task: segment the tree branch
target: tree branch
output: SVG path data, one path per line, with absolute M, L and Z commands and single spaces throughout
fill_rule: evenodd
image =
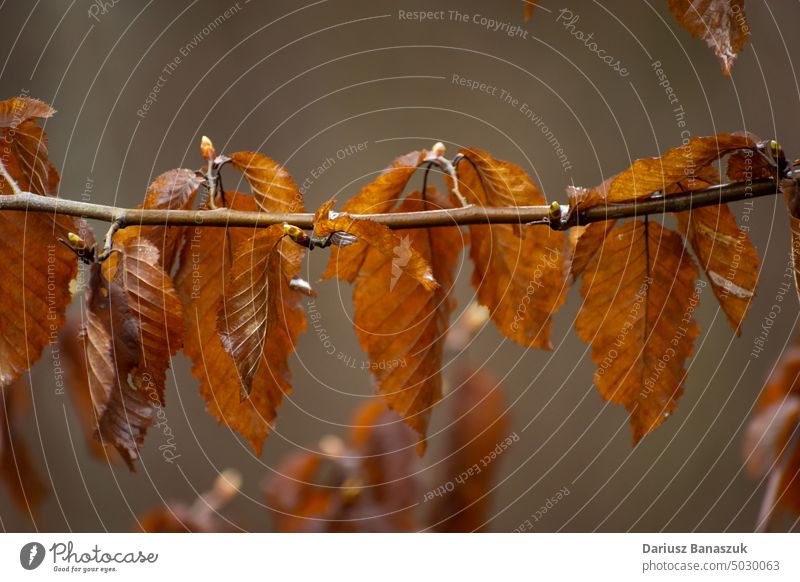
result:
M 606 220 L 682 211 L 750 198 L 773 195 L 779 193 L 779 185 L 773 178 L 743 182 L 736 182 L 663 196 L 657 194 L 634 201 L 590 207 L 561 215 L 560 206 L 548 206 L 482 207 L 474 205 L 458 208 L 399 213 L 356 215 L 352 217 L 372 220 L 393 229 L 423 228 L 477 224 L 519 224 L 547 225 L 556 230 L 565 230 L 574 226 Z M 307 230 L 313 228 L 313 213 L 282 213 L 248 212 L 220 208 L 211 210 L 171 210 L 127 209 L 38 195 L 26 192 L 14 195 L 0 195 L 0 211 L 43 212 L 81 217 L 119 224 L 120 228 L 132 225 L 139 225 L 231 227 L 266 227 L 273 224 L 288 223 Z M 797 181 L 800 176 L 800 170 L 794 170 L 790 176 Z

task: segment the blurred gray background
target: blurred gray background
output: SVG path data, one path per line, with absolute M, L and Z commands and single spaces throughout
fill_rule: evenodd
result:
M 676 24 L 664 0 L 544 2 L 529 24 L 522 21 L 522 1 L 283 2 L 249 1 L 52 2 L 10 0 L 0 3 L 0 99 L 25 92 L 51 103 L 59 112 L 46 123 L 54 163 L 62 170 L 61 197 L 128 206 L 140 204 L 149 181 L 168 168 L 199 167 L 199 136 L 210 135 L 220 151 L 259 150 L 285 165 L 300 185 L 307 179 L 306 204 L 311 209 L 334 194 L 344 200 L 400 154 L 444 140 L 451 155 L 464 144 L 483 148 L 528 170 L 550 199 L 564 200 L 567 184 L 593 186 L 638 159 L 681 144 L 681 128 L 651 65 L 660 59 L 694 136 L 744 129 L 778 139 L 790 156 L 800 157 L 798 86 L 794 61 L 800 57 L 800 2 L 749 0 L 745 3 L 753 35 L 727 79 L 709 49 Z M 678 412 L 633 449 L 624 409 L 604 403 L 591 383 L 594 368 L 586 347 L 570 329 L 581 300 L 575 288 L 554 321 L 553 352 L 522 350 L 488 326 L 463 357 L 501 377 L 520 440 L 501 456 L 500 480 L 493 494 L 491 531 L 511 531 L 564 486 L 571 493 L 535 524 L 535 531 L 752 530 L 765 484 L 747 479 L 742 468 L 742 432 L 764 380 L 792 337 L 798 311 L 794 296 L 770 331 L 765 352 L 756 359 L 750 355 L 763 320 L 773 304 L 787 264 L 789 236 L 783 200 L 769 197 L 756 200 L 751 235 L 763 262 L 759 292 L 740 338 L 735 338 L 712 296 L 706 292 L 699 317 L 702 328 Z M 179 464 L 164 463 L 152 434 L 136 475 L 117 464 L 110 467 L 89 456 L 69 397 L 56 394 L 51 362 L 47 354 L 31 375 L 32 409 L 23 426 L 52 491 L 33 521 L 13 506 L 5 488 L 0 489 L 0 516 L 3 530 L 132 530 L 140 513 L 171 500 L 191 501 L 226 466 L 244 473 L 243 493 L 228 513 L 245 530 L 270 530 L 259 483 L 284 455 L 327 434 L 343 434 L 353 410 L 372 391 L 368 373 L 331 360 L 313 332 L 305 334 L 293 359 L 294 392 L 279 409 L 278 425 L 258 459 L 238 437 L 207 414 L 184 356 L 177 356 L 169 385 L 167 412 L 181 458 Z M 333 281 L 317 284 L 319 310 L 338 350 L 363 358 L 349 320 L 351 288 Z M 556 21 L 564 6 L 581 17 L 576 24 L 631 72 L 622 78 Z M 565 169 L 542 132 L 519 110 L 523 102 L 540 115 L 563 147 L 571 167 Z M 469 18 L 419 23 L 400 18 L 399 10 L 457 10 Z M 442 444 L 435 433 L 443 424 L 445 402 L 433 415 L 431 447 L 422 464 L 433 465 L 442 457 Z M 315 179 L 311 172 L 340 149 L 365 141 L 364 150 L 339 160 Z M 522 27 L 517 37 L 486 29 L 475 14 Z M 461 262 L 459 310 L 471 300 L 470 263 Z M 454 74 L 499 88 L 494 96 L 453 84 Z M 315 281 L 323 271 L 326 252 L 311 255 L 308 276 Z M 140 111 L 161 74 L 162 87 L 148 111 Z M 502 89 L 520 100 L 516 108 L 499 97 Z M 436 487 L 432 470 L 422 473 Z

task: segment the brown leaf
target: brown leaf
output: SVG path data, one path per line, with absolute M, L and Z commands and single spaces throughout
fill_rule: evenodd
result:
M 55 111 L 40 100 L 24 97 L 18 97 L 0 102 L 0 140 L 3 144 L 2 151 L 2 161 L 11 176 L 22 190 L 44 195 L 55 195 L 60 179 L 57 170 L 53 167 L 48 158 L 47 138 L 45 132 L 36 124 L 35 120 L 50 117 Z M 0 194 L 11 194 L 11 187 L 0 177 Z
M 628 201 L 647 196 L 657 191 L 663 190 L 676 183 L 689 177 L 700 176 L 702 171 L 712 162 L 735 150 L 756 148 L 757 144 L 750 136 L 741 134 L 722 134 L 715 136 L 690 138 L 684 145 L 669 150 L 661 157 L 653 157 L 636 160 L 630 168 L 607 181 L 597 189 L 601 197 L 609 202 Z
M 520 437 L 515 433 L 509 434 L 509 422 L 505 400 L 499 381 L 485 370 L 467 366 L 459 370 L 451 398 L 450 420 L 448 424 L 448 453 L 440 473 L 442 485 L 452 481 L 454 488 L 440 496 L 426 495 L 425 502 L 432 502 L 430 522 L 434 531 L 447 532 L 471 532 L 484 530 L 489 514 L 491 489 L 500 465 L 499 457 Z
M 61 356 L 66 376 L 65 387 L 69 393 L 83 429 L 87 446 L 92 455 L 99 459 L 109 459 L 103 446 L 96 437 L 96 423 L 90 390 L 87 362 L 86 343 L 81 336 L 81 323 L 79 317 L 70 316 L 60 332 L 58 340 L 58 352 Z
M 153 419 L 153 411 L 149 397 L 130 386 L 129 376 L 142 360 L 138 326 L 131 315 L 125 291 L 119 283 L 105 281 L 100 263 L 94 263 L 92 267 L 90 279 L 85 294 L 87 311 L 83 330 L 88 372 L 88 382 L 97 424 L 97 435 L 102 443 L 115 446 L 132 471 L 146 431 Z
M 77 259 L 72 252 L 57 241 L 59 232 L 55 231 L 52 217 L 43 213 L 21 213 L 2 212 L 0 216 L 0 254 L 3 258 L 3 275 L 0 279 L 0 294 L 3 304 L 0 315 L 0 385 L 9 385 L 40 358 L 45 347 L 55 342 L 60 329 L 65 320 L 65 311 L 71 300 L 70 282 L 77 275 Z
M 800 347 L 796 343 L 784 353 L 774 369 L 759 398 L 754 415 L 748 423 L 744 446 L 748 471 L 753 478 L 769 477 L 777 482 L 772 499 L 766 499 L 767 503 L 776 503 L 781 507 L 787 509 L 795 515 L 800 515 L 800 446 L 797 441 L 800 428 Z
M 679 235 L 656 224 L 636 220 L 614 228 L 607 236 L 602 254 L 597 254 L 589 263 L 584 272 L 581 290 L 584 301 L 576 321 L 576 331 L 582 340 L 592 345 L 592 359 L 599 366 L 593 379 L 604 399 L 624 405 L 629 412 L 634 443 L 663 422 L 675 410 L 677 401 L 683 391 L 684 367 L 700 329 L 692 316 L 700 294 L 694 286 L 697 270 L 686 251 Z
M 411 177 L 427 155 L 427 151 L 414 151 L 396 159 L 377 179 L 363 187 L 359 192 L 343 206 L 342 212 L 350 214 L 376 214 L 390 211 L 398 202 Z M 358 274 L 367 251 L 367 244 L 357 243 L 344 248 L 332 247 L 328 265 L 322 279 L 335 277 L 343 281 L 353 282 Z
M 26 403 L 24 397 L 28 388 L 22 382 L 18 381 L 8 386 L 0 386 L 0 481 L 5 482 L 13 500 L 19 509 L 31 516 L 48 494 L 48 487 L 38 472 L 22 433 L 20 421 Z
M 416 457 L 410 432 L 395 413 L 389 411 L 377 400 L 363 406 L 353 419 L 354 429 L 349 447 L 336 437 L 325 437 L 325 451 L 320 453 L 308 451 L 296 452 L 283 461 L 263 486 L 268 507 L 275 521 L 275 529 L 280 532 L 384 532 L 415 531 L 417 527 L 413 512 L 416 502 Z
M 789 212 L 789 220 L 791 235 L 791 251 L 792 263 L 794 274 L 795 288 L 800 299 L 800 194 L 796 180 L 786 179 L 780 182 L 780 188 L 785 198 Z
M 139 208 L 148 209 L 171 210 L 187 210 L 193 207 L 196 193 L 202 182 L 195 172 L 187 169 L 174 169 L 166 172 L 157 177 L 148 188 L 144 202 Z M 130 226 L 117 232 L 114 238 L 116 244 L 124 244 L 124 240 L 141 236 L 151 242 L 159 250 L 160 262 L 165 271 L 169 273 L 173 266 L 179 250 L 180 244 L 184 238 L 187 227 L 183 226 L 170 226 L 149 225 L 145 226 Z
M 4 305 L 0 313 L 0 327 L 3 331 L 0 341 L 0 385 L 10 385 L 40 357 L 45 346 L 54 342 L 63 323 L 65 310 L 71 299 L 69 284 L 77 272 L 77 259 L 70 250 L 58 243 L 58 239 L 78 230 L 74 219 L 64 216 L 55 217 L 42 213 L 0 213 L 0 250 L 4 263 L 4 275 L 0 281 L 0 293 Z M 49 116 L 53 111 L 42 102 L 27 98 L 16 98 L 0 102 L 0 138 L 3 164 L 22 189 L 43 195 L 54 193 L 58 184 L 58 174 L 47 159 L 46 134 L 35 124 L 35 119 Z M 0 177 L 0 195 L 12 195 L 12 187 Z
M 696 38 L 703 40 L 713 51 L 719 60 L 725 75 L 730 75 L 733 62 L 748 40 L 750 29 L 745 17 L 744 6 L 744 0 L 669 0 L 669 6 L 670 10 L 679 23 Z
M 102 265 L 94 264 L 86 296 L 88 315 L 84 330 L 90 391 L 98 424 L 98 432 L 102 442 L 114 445 L 132 469 L 147 430 L 158 411 L 164 404 L 164 390 L 169 359 L 181 346 L 183 333 L 181 304 L 170 279 L 160 267 L 158 250 L 146 238 L 127 239 L 112 280 L 104 278 Z
M 397 412 L 421 437 L 420 446 L 424 451 L 425 438 L 432 408 L 441 397 L 441 368 L 444 343 L 449 326 L 450 315 L 455 305 L 453 294 L 454 272 L 463 246 L 458 229 L 442 228 L 438 229 L 411 229 L 403 231 L 391 257 L 375 247 L 370 247 L 365 256 L 354 289 L 355 327 L 361 346 L 369 356 L 371 372 L 376 380 L 378 391 L 385 399 L 390 408 Z M 403 263 L 411 260 L 412 248 L 430 265 L 432 275 L 441 285 L 432 290 L 417 279 L 401 276 Z M 428 207 L 419 192 L 408 195 L 396 212 L 420 211 Z
M 320 237 L 326 237 L 335 232 L 344 232 L 355 236 L 368 247 L 374 249 L 390 260 L 396 257 L 397 248 L 405 249 L 402 259 L 398 259 L 395 264 L 405 274 L 419 282 L 426 290 L 433 290 L 438 286 L 430 266 L 423 256 L 415 249 L 408 246 L 404 247 L 400 236 L 385 226 L 370 220 L 362 219 L 354 219 L 348 216 L 338 216 L 337 218 L 321 220 L 316 223 L 314 229 L 315 234 Z
M 760 261 L 746 231 L 740 229 L 732 213 L 726 204 L 719 204 L 677 214 L 679 230 L 690 243 L 701 266 L 704 270 L 711 284 L 712 289 L 736 334 L 740 336 L 743 321 L 751 305 L 757 286 Z
M 569 268 L 573 281 L 577 280 L 584 272 L 589 263 L 602 248 L 604 242 L 608 234 L 613 228 L 617 220 L 610 220 L 592 223 L 584 227 L 576 227 L 584 229 L 579 234 L 573 250 L 568 260 Z
M 224 348 L 235 362 L 242 383 L 245 396 L 250 393 L 254 376 L 262 365 L 269 369 L 276 365 L 286 367 L 285 363 L 277 364 L 276 360 L 288 358 L 289 354 L 269 353 L 265 350 L 269 338 L 274 335 L 276 328 L 280 323 L 279 304 L 281 300 L 281 255 L 279 251 L 279 244 L 284 235 L 283 226 L 277 224 L 260 231 L 243 244 L 237 247 L 230 274 L 227 279 L 218 315 L 217 325 Z M 282 395 L 278 394 L 275 399 L 280 400 Z
M 523 0 L 524 8 L 524 19 L 527 23 L 533 16 L 537 5 L 540 0 Z
M 223 296 L 224 283 L 231 275 L 235 249 L 246 243 L 256 232 L 253 228 L 203 228 L 198 226 L 187 230 L 178 272 L 175 279 L 177 289 L 184 303 L 186 335 L 184 341 L 184 351 L 192 360 L 192 373 L 200 382 L 200 392 L 207 404 L 209 412 L 221 422 L 242 434 L 259 455 L 275 416 L 275 410 L 279 402 L 274 399 L 290 390 L 288 366 L 273 370 L 262 365 L 253 378 L 252 391 L 246 401 L 241 400 L 241 382 L 234 362 L 224 349 L 217 330 L 218 316 Z M 267 350 L 288 355 L 293 351 L 296 338 L 306 327 L 300 292 L 289 291 L 289 282 L 286 278 L 286 273 L 299 273 L 303 249 L 291 241 L 285 239 L 279 242 L 284 265 L 281 295 L 284 303 L 279 310 L 283 322 L 275 326 L 273 335 L 267 339 Z M 251 212 L 257 210 L 254 198 L 243 194 L 227 192 L 226 204 L 231 209 Z
M 476 289 L 479 303 L 489 309 L 492 319 L 505 336 L 524 346 L 551 349 L 550 337 L 551 315 L 564 303 L 563 236 L 562 232 L 525 227 L 521 230 L 517 225 L 473 225 L 469 227 L 471 243 L 470 254 L 475 267 L 471 282 Z M 544 197 L 522 169 L 510 163 L 494 159 L 488 153 L 473 149 L 461 151 L 467 159 L 458 166 L 458 174 L 462 193 L 470 202 L 483 206 L 544 205 Z
M 293 180 L 286 169 L 273 160 L 257 152 L 238 152 L 231 155 L 232 165 L 242 172 L 250 187 L 256 202 L 261 209 L 266 212 L 303 212 L 303 199 Z

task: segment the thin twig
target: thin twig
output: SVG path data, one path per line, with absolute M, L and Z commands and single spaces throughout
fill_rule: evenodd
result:
M 750 198 L 773 195 L 780 190 L 775 180 L 768 178 L 747 182 L 737 182 L 677 193 L 668 196 L 654 195 L 634 201 L 592 207 L 570 213 L 565 219 L 555 218 L 549 206 L 483 207 L 472 205 L 460 208 L 428 210 L 416 212 L 352 215 L 353 218 L 369 219 L 393 229 L 421 228 L 479 224 L 525 224 L 546 225 L 555 230 L 565 230 L 574 226 L 612 219 L 676 212 Z M 137 225 L 232 227 L 266 227 L 272 224 L 288 223 L 304 229 L 313 228 L 313 213 L 277 213 L 236 211 L 225 208 L 213 210 L 159 210 L 119 208 L 22 192 L 17 195 L 0 196 L 0 211 L 44 212 L 88 218 L 108 222 L 121 222 L 124 226 Z M 795 170 L 792 176 L 796 181 L 800 176 L 800 170 Z

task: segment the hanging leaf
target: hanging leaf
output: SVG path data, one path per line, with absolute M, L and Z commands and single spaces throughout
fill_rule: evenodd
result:
M 730 75 L 734 60 L 747 42 L 750 32 L 750 28 L 745 16 L 744 7 L 744 0 L 669 0 L 669 8 L 676 20 L 696 38 L 704 40 L 717 57 L 726 76 Z
M 501 332 L 514 341 L 524 346 L 550 349 L 551 316 L 564 302 L 564 241 L 562 232 L 538 230 L 527 232 L 534 227 L 520 227 L 516 225 L 471 225 L 470 230 L 470 255 L 475 267 L 472 278 L 479 302 L 490 310 L 491 317 Z M 458 167 L 458 178 L 461 183 L 461 191 L 471 203 L 483 206 L 505 206 L 540 205 L 545 203 L 544 197 L 522 169 L 510 163 L 494 159 L 488 153 L 473 149 L 461 150 L 466 159 Z
M 4 275 L 0 280 L 0 296 L 3 302 L 0 318 L 0 386 L 9 385 L 37 361 L 48 344 L 54 343 L 64 320 L 65 310 L 71 299 L 69 284 L 77 272 L 77 259 L 71 251 L 59 243 L 58 239 L 78 230 L 73 218 L 32 212 L 28 213 L 2 212 L 0 216 L 0 252 L 3 257 Z M 47 158 L 46 136 L 34 120 L 50 116 L 54 112 L 42 102 L 27 98 L 16 98 L 0 102 L 0 137 L 3 164 L 22 190 L 44 195 L 53 194 L 57 188 L 59 177 Z M 12 187 L 0 177 L 0 195 L 13 195 Z
M 760 264 L 759 259 L 746 230 L 740 229 L 727 204 L 718 204 L 676 214 L 679 230 L 690 244 L 711 285 L 712 289 L 736 334 L 741 335 L 742 324 L 752 302 L 757 287 Z M 684 189 L 704 188 L 719 182 L 716 170 L 707 168 L 703 177 L 692 180 L 692 184 L 683 181 L 674 186 L 675 190 Z
M 43 129 L 36 124 L 36 120 L 50 117 L 55 111 L 46 104 L 33 98 L 18 97 L 0 102 L 0 141 L 3 145 L 2 150 L 2 161 L 10 175 L 17 183 L 21 190 L 42 195 L 55 195 L 61 177 L 49 160 L 48 153 L 47 137 Z M 0 177 L 0 194 L 9 194 L 13 191 L 10 186 Z
M 235 363 L 242 382 L 244 398 L 251 392 L 254 377 L 262 365 L 268 371 L 286 369 L 286 360 L 293 349 L 286 353 L 266 349 L 269 339 L 277 334 L 276 326 L 280 325 L 280 315 L 282 267 L 279 243 L 284 235 L 282 225 L 273 225 L 256 234 L 237 248 L 220 306 L 217 323 L 223 347 Z M 279 401 L 282 395 L 276 395 L 275 399 Z
M 354 214 L 375 214 L 388 212 L 397 204 L 411 177 L 427 155 L 427 151 L 414 151 L 396 159 L 377 179 L 363 187 L 359 192 L 343 206 L 341 213 Z M 326 270 L 322 278 L 326 279 L 334 277 L 344 281 L 353 282 L 358 274 L 367 252 L 367 244 L 358 243 L 344 248 L 332 247 L 330 256 Z M 328 218 L 327 213 L 319 218 Z
M 244 245 L 257 231 L 252 228 L 209 228 L 195 227 L 187 230 L 179 268 L 175 281 L 186 313 L 184 351 L 192 361 L 192 373 L 200 382 L 200 391 L 210 413 L 220 421 L 243 435 L 259 455 L 275 417 L 275 410 L 283 394 L 291 391 L 289 366 L 274 369 L 261 366 L 253 377 L 251 394 L 244 402 L 241 398 L 242 384 L 235 362 L 223 347 L 217 328 L 226 282 L 231 276 L 235 250 Z M 279 312 L 282 321 L 275 326 L 273 335 L 267 339 L 267 349 L 288 356 L 294 349 L 296 337 L 305 329 L 306 323 L 301 304 L 301 294 L 290 289 L 291 275 L 299 273 L 304 250 L 290 240 L 283 239 L 279 244 L 284 274 L 280 294 L 282 301 Z M 253 198 L 244 194 L 228 192 L 225 197 L 228 207 L 234 210 L 254 212 L 258 208 Z
M 88 383 L 98 425 L 98 434 L 102 442 L 114 445 L 132 470 L 146 432 L 164 401 L 164 387 L 170 356 L 177 352 L 181 344 L 183 320 L 180 301 L 169 278 L 160 267 L 158 250 L 148 240 L 137 238 L 126 240 L 112 280 L 106 278 L 101 264 L 93 263 L 86 295 L 87 317 L 83 333 L 88 367 Z
M 592 345 L 592 359 L 598 366 L 594 380 L 603 398 L 626 407 L 629 413 L 634 443 L 662 423 L 675 409 L 682 392 L 686 361 L 693 351 L 693 344 L 700 330 L 692 315 L 699 298 L 694 283 L 698 273 L 686 251 L 679 235 L 654 223 L 636 220 L 614 228 L 607 237 L 601 254 L 597 254 L 588 264 L 584 272 L 581 290 L 584 300 L 576 321 L 576 330 L 581 339 Z
M 455 302 L 453 295 L 454 273 L 462 247 L 462 241 L 458 229 L 404 229 L 391 257 L 376 247 L 368 247 L 354 288 L 355 326 L 361 346 L 369 356 L 370 370 L 376 380 L 378 391 L 385 399 L 390 408 L 399 414 L 420 436 L 420 449 L 424 450 L 426 433 L 432 409 L 442 394 L 441 368 L 444 343 Z M 417 279 L 400 275 L 405 264 L 411 260 L 412 251 L 418 252 L 421 258 L 430 265 L 432 275 L 440 285 L 432 290 Z M 421 193 L 412 193 L 397 207 L 397 212 L 421 211 L 428 207 Z M 428 192 L 427 197 L 436 197 L 436 193 Z
M 87 446 L 91 454 L 98 459 L 109 460 L 116 457 L 109 457 L 100 441 L 96 437 L 96 423 L 90 389 L 87 362 L 86 343 L 81 335 L 81 325 L 80 315 L 76 314 L 68 317 L 59 335 L 58 342 L 58 352 L 62 358 L 66 378 L 65 387 L 69 394 L 83 430 Z
M 609 220 L 592 223 L 584 227 L 576 227 L 584 229 L 579 234 L 572 253 L 569 259 L 569 269 L 573 280 L 577 280 L 584 272 L 589 263 L 602 248 L 603 243 L 608 235 L 616 224 L 616 220 Z
M 453 392 L 449 394 L 451 402 L 448 429 L 448 441 L 447 450 L 451 452 L 444 461 L 441 472 L 441 482 L 454 484 L 454 488 L 440 496 L 426 495 L 425 502 L 432 503 L 430 522 L 436 532 L 467 532 L 484 531 L 490 516 L 491 490 L 501 464 L 499 457 L 520 437 L 514 433 L 509 435 L 509 420 L 507 416 L 507 407 L 499 381 L 486 371 L 466 366 L 458 371 Z

